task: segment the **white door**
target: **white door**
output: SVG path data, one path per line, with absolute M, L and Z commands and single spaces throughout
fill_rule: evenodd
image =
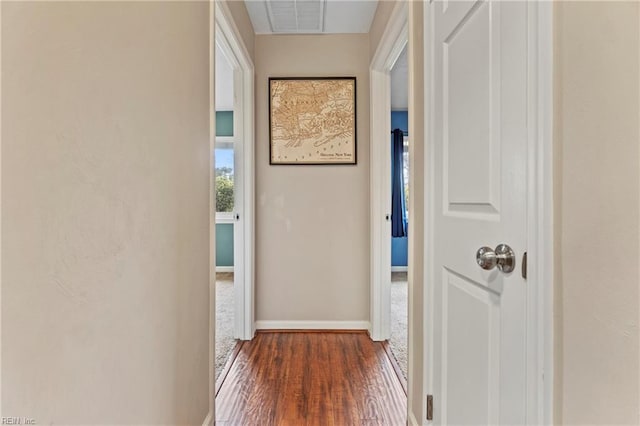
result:
M 250 208 L 250 197 L 251 179 L 253 175 L 252 168 L 248 168 L 247 164 L 250 160 L 250 149 L 249 144 L 253 142 L 246 134 L 246 123 L 248 119 L 245 108 L 246 104 L 244 71 L 237 60 L 234 71 L 234 172 L 235 185 L 234 210 L 234 264 L 235 316 L 235 332 L 234 337 L 243 340 L 250 340 L 253 336 L 252 296 L 251 261 L 246 252 L 251 249 L 250 231 L 247 226 L 247 221 L 251 221 Z
M 432 132 L 434 156 L 433 201 L 433 362 L 434 420 L 436 424 L 520 424 L 526 421 L 526 359 L 527 283 L 521 272 L 522 257 L 527 248 L 527 110 L 529 103 L 527 88 L 527 6 L 525 2 L 479 1 L 473 2 L 445 1 L 432 3 L 430 12 L 433 60 Z M 495 249 L 501 242 L 509 245 L 515 253 L 515 271 L 483 270 L 476 261 L 476 252 L 482 245 Z

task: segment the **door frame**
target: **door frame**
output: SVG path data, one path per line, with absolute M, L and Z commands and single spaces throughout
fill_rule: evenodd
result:
M 528 261 L 529 268 L 528 272 L 531 282 L 542 283 L 535 288 L 529 287 L 527 314 L 531 319 L 528 330 L 529 343 L 533 349 L 529 354 L 527 378 L 529 395 L 536 402 L 530 406 L 527 416 L 531 423 L 553 424 L 554 345 L 553 285 L 554 275 L 554 258 L 553 146 L 553 4 L 549 2 L 533 2 L 528 4 L 528 24 L 533 36 L 529 37 L 531 73 L 535 77 L 530 80 L 528 90 L 537 99 L 537 110 L 529 110 L 529 122 L 534 123 L 529 130 L 528 184 L 529 188 L 528 213 L 529 218 L 527 231 L 529 248 Z
M 254 190 L 254 66 L 240 33 L 233 20 L 228 5 L 221 2 L 215 2 L 215 39 L 231 62 L 234 69 L 234 144 L 235 156 L 241 160 L 233 166 L 239 170 L 234 176 L 235 184 L 241 191 L 241 205 L 234 208 L 234 213 L 241 218 L 234 221 L 234 241 L 241 239 L 243 247 L 234 247 L 234 263 L 235 311 L 236 317 L 234 330 L 236 337 L 242 340 L 251 340 L 255 334 L 254 303 L 254 219 L 255 213 Z
M 369 332 L 373 341 L 382 341 L 390 338 L 391 322 L 391 220 L 391 156 L 390 141 L 391 127 L 390 120 L 391 106 L 390 73 L 393 66 L 408 42 L 408 10 L 407 1 L 396 2 L 382 37 L 370 65 L 370 88 L 371 108 L 370 131 L 371 137 L 370 160 L 370 239 L 370 313 L 371 323 Z
M 216 131 L 215 96 L 215 58 L 216 54 L 215 35 L 215 19 L 216 15 L 215 0 L 209 0 L 209 118 L 209 236 L 209 345 L 208 361 L 209 367 L 209 409 L 202 426 L 213 426 L 215 422 L 215 337 L 216 321 L 215 312 L 216 274 L 216 223 L 215 216 L 216 212 L 215 181 L 215 145 Z
M 0 413 L 2 413 L 2 355 L 2 299 L 1 295 L 2 293 L 2 250 L 1 248 L 2 244 L 0 244 Z M 1 182 L 2 170 L 2 151 L 1 130 L 0 131 L 0 243 L 2 240 L 2 195 L 1 190 L 2 186 Z M 1 41 L 2 37 L 2 8 L 0 5 L 0 46 L 2 45 Z M 0 69 L 2 69 L 2 65 L 1 54 L 0 57 Z M 2 90 L 0 85 L 0 100 Z M 1 116 L 1 104 L 0 107 L 0 118 Z M 0 128 L 1 129 L 1 123 Z
M 526 357 L 527 406 L 526 419 L 527 424 L 553 424 L 554 347 L 553 320 L 553 262 L 554 258 L 553 205 L 553 12 L 553 3 L 531 1 L 527 7 L 529 56 L 528 63 L 530 76 L 527 89 L 531 99 L 535 99 L 536 107 L 528 110 L 528 158 L 527 183 L 528 191 L 527 208 L 528 224 L 527 228 L 528 256 L 527 352 Z M 428 170 L 425 175 L 427 195 L 425 199 L 425 245 L 424 263 L 427 268 L 423 306 L 425 306 L 424 325 L 426 332 L 424 343 L 424 384 L 422 413 L 414 413 L 416 419 L 425 419 L 427 395 L 433 393 L 434 349 L 433 308 L 434 272 L 432 254 L 436 249 L 433 238 L 433 216 L 434 176 Z M 426 2 L 423 9 L 426 94 L 424 98 L 425 123 L 433 122 L 431 98 L 427 95 L 432 89 L 431 24 L 431 9 L 435 3 Z M 431 127 L 427 125 L 424 165 L 432 171 L 434 158 L 431 154 L 435 143 Z
M 242 264 L 242 285 L 235 285 L 235 313 L 241 320 L 234 329 L 241 340 L 251 340 L 255 334 L 255 285 L 254 265 L 255 259 L 255 205 L 254 201 L 255 185 L 254 172 L 255 168 L 254 121 L 254 65 L 227 3 L 209 0 L 209 14 L 210 30 L 209 39 L 210 61 L 209 67 L 210 83 L 210 225 L 210 281 L 209 358 L 209 411 L 202 425 L 213 425 L 215 420 L 215 262 L 215 158 L 215 57 L 216 39 L 222 38 L 230 49 L 239 68 L 234 71 L 234 111 L 239 111 L 242 118 L 241 123 L 234 119 L 234 139 L 242 142 L 237 146 L 241 151 L 242 163 L 240 180 L 242 185 L 242 211 L 236 211 L 243 217 L 238 228 L 234 227 L 234 234 L 239 227 L 243 233 Z M 234 248 L 234 266 L 237 254 Z

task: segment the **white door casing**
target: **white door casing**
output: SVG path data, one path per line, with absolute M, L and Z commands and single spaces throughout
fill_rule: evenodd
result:
M 375 342 L 390 339 L 391 329 L 391 155 L 390 143 L 391 125 L 391 113 L 390 72 L 408 41 L 407 2 L 401 1 L 395 5 L 370 66 L 371 128 L 370 172 L 371 209 L 370 213 L 371 239 L 370 252 L 371 298 L 370 303 L 371 321 L 370 336 Z
M 209 342 L 208 346 L 209 350 L 208 358 L 209 370 L 209 407 L 208 412 L 203 422 L 203 426 L 213 426 L 215 422 L 215 338 L 216 320 L 215 309 L 216 275 L 215 265 L 216 261 L 216 226 L 215 222 L 216 208 L 216 200 L 215 193 L 216 189 L 215 174 L 215 147 L 216 125 L 215 96 L 215 67 L 216 37 L 215 32 L 216 12 L 213 1 L 209 0 L 209 116 L 209 159 L 210 163 L 209 168 L 209 265 Z
M 473 2 L 438 2 L 430 4 L 426 27 L 429 34 L 431 93 L 428 110 L 431 123 L 429 190 L 430 214 L 428 253 L 431 278 L 427 292 L 431 333 L 430 387 L 434 397 L 434 423 L 439 424 L 523 424 L 532 421 L 531 401 L 531 349 L 531 325 L 539 320 L 531 308 L 531 281 L 527 282 L 521 275 L 522 256 L 528 248 L 528 208 L 531 174 L 529 153 L 531 137 L 531 109 L 537 109 L 537 95 L 531 91 L 530 79 L 536 77 L 529 69 L 532 50 L 529 5 L 524 2 L 477 1 Z M 476 250 L 482 246 L 496 247 L 500 242 L 510 245 L 516 253 L 516 269 L 511 273 L 505 274 L 495 269 L 486 272 L 475 263 Z
M 254 307 L 254 187 L 254 90 L 254 67 L 239 31 L 231 17 L 231 13 L 226 4 L 217 1 L 215 5 L 216 13 L 216 42 L 229 60 L 233 69 L 234 101 L 234 134 L 233 138 L 234 150 L 234 213 L 229 216 L 226 221 L 233 224 L 234 230 L 234 337 L 243 340 L 251 340 L 255 332 Z

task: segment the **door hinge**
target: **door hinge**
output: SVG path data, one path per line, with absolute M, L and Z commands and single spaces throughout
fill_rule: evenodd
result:
M 433 420 L 433 395 L 427 395 L 426 420 Z
M 522 277 L 525 279 L 527 279 L 527 253 L 526 251 L 523 255 L 522 262 Z

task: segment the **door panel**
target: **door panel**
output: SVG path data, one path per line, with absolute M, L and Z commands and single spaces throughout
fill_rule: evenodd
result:
M 527 152 L 527 31 L 526 2 L 478 1 L 435 3 L 431 14 L 432 48 L 434 173 L 433 261 L 434 273 L 434 420 L 436 424 L 520 424 L 525 422 L 526 379 L 526 283 L 520 273 L 520 261 L 526 248 Z M 494 248 L 501 243 L 507 243 L 516 253 L 516 269 L 511 273 L 480 269 L 475 259 L 477 249 L 483 246 Z
M 442 104 L 445 181 L 444 185 L 445 207 L 447 213 L 464 212 L 473 212 L 494 214 L 498 212 L 499 204 L 499 193 L 496 189 L 500 171 L 497 154 L 500 148 L 499 126 L 491 121 L 499 107 L 499 86 L 492 82 L 495 72 L 491 65 L 492 55 L 498 49 L 492 44 L 490 6 L 483 2 L 472 8 L 459 24 L 446 36 L 442 45 L 442 58 L 443 100 Z
M 442 347 L 443 371 L 443 394 L 448 398 L 444 403 L 448 409 L 443 414 L 443 422 L 456 425 L 469 424 L 495 424 L 497 419 L 498 368 L 496 355 L 499 351 L 500 299 L 498 295 L 486 289 L 481 283 L 473 282 L 450 271 L 443 270 L 443 330 L 444 339 Z

